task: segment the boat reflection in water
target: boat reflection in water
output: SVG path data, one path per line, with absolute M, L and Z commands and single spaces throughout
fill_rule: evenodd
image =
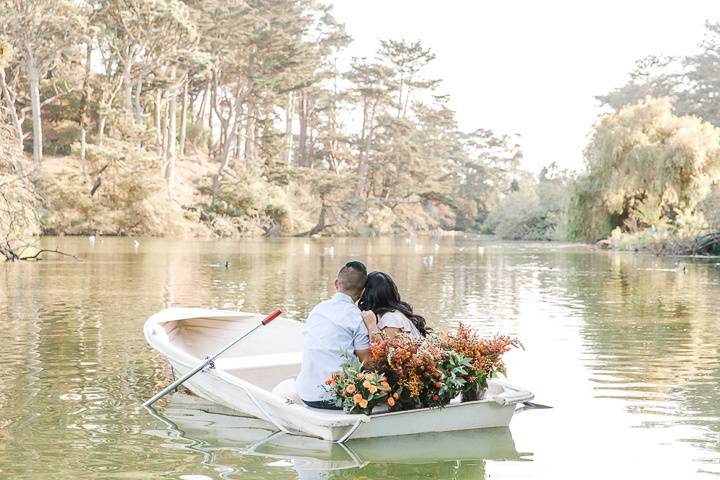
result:
M 407 478 L 432 476 L 446 478 L 485 478 L 485 461 L 530 460 L 531 454 L 517 452 L 510 430 L 506 427 L 485 429 L 351 440 L 344 445 L 310 437 L 291 435 L 276 431 L 270 423 L 253 417 L 240 416 L 235 412 L 192 395 L 174 393 L 162 414 L 149 410 L 167 428 L 146 431 L 147 434 L 163 438 L 185 440 L 185 444 L 173 443 L 166 447 L 188 449 L 203 454 L 203 466 L 212 468 L 221 478 L 237 478 L 248 473 L 247 462 L 243 462 L 242 472 L 232 465 L 232 455 L 264 457 L 260 468 L 283 467 L 295 469 L 301 479 L 329 478 L 387 477 Z

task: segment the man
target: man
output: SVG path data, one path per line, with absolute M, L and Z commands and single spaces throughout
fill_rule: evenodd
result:
M 309 314 L 304 327 L 304 347 L 302 367 L 296 381 L 297 392 L 304 403 L 310 407 L 328 409 L 340 409 L 329 401 L 331 396 L 324 388 L 324 383 L 332 374 L 340 369 L 341 364 L 356 356 L 363 362 L 368 361 L 370 354 L 369 350 L 370 344 L 369 337 L 359 309 L 355 304 L 362 294 L 367 277 L 366 267 L 361 262 L 351 261 L 341 268 L 334 283 L 337 292 L 332 299 L 321 302 Z

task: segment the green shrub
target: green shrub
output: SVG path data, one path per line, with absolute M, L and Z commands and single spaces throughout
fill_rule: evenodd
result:
M 44 152 L 50 155 L 69 155 L 72 150 L 72 145 L 80 141 L 80 127 L 75 123 L 64 122 L 59 125 L 53 125 L 49 122 L 43 129 L 43 146 Z
M 234 226 L 238 235 L 253 235 L 262 234 L 276 226 L 287 232 L 291 227 L 285 191 L 281 187 L 270 184 L 258 178 L 241 180 L 234 180 L 226 179 L 214 196 L 212 190 L 213 176 L 207 176 L 202 182 L 198 189 L 204 194 L 213 196 L 212 201 L 203 207 L 203 217 L 220 236 L 229 236 L 228 222 Z
M 186 129 L 186 138 L 187 142 L 193 145 L 202 152 L 207 152 L 208 141 L 210 138 L 210 131 L 204 124 L 193 122 L 188 122 Z
M 564 240 L 567 234 L 566 219 L 567 188 L 572 179 L 567 176 L 566 172 L 556 172 L 547 177 L 548 170 L 544 169 L 541 173 L 539 182 L 511 192 L 499 201 L 498 205 L 488 216 L 483 225 L 483 230 L 487 233 L 494 233 L 506 239 L 521 240 Z

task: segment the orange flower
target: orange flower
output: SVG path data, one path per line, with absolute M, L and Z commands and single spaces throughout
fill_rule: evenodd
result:
M 356 389 L 355 385 L 351 384 L 347 386 L 345 390 L 348 394 L 351 394 L 355 392 L 356 390 Z
M 400 399 L 399 398 L 399 396 L 397 392 L 395 393 L 393 393 L 392 397 L 396 400 Z
M 367 374 L 366 375 L 366 379 L 371 381 L 374 379 L 374 375 L 375 374 L 369 373 Z
M 369 389 L 371 387 L 371 383 L 367 380 L 366 379 L 363 383 L 363 387 L 367 389 Z
M 435 382 L 435 384 L 434 384 L 437 389 L 438 387 L 438 389 L 442 387 L 442 383 L 440 382 Z
M 387 400 L 388 405 L 391 407 L 393 407 L 395 404 L 395 400 L 391 397 L 390 396 Z
M 433 398 L 433 400 L 438 401 L 440 400 L 440 397 L 438 395 L 434 395 Z
M 356 375 L 356 379 L 362 379 L 364 378 L 364 374 L 362 372 L 358 372 Z
M 353 397 L 353 401 L 357 404 L 361 403 L 361 402 L 365 401 L 361 395 L 359 394 L 355 394 Z
M 376 386 L 372 385 L 368 386 L 370 387 L 367 387 L 370 393 L 373 394 L 377 392 L 378 388 Z
M 387 381 L 383 381 L 380 383 L 383 387 L 388 388 L 390 388 L 390 386 L 388 382 Z
M 360 407 L 364 409 L 367 408 L 368 404 L 367 400 L 363 399 L 358 403 Z

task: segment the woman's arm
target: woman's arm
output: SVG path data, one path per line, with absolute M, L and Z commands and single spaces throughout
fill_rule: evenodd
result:
M 402 329 L 393 327 L 386 327 L 382 329 L 382 333 L 384 333 L 388 338 L 392 338 L 403 331 Z
M 377 316 L 374 312 L 370 311 L 363 311 L 362 314 L 363 320 L 368 330 L 372 342 L 373 336 L 382 333 L 386 334 L 390 338 L 394 337 L 397 334 L 402 332 L 402 329 L 393 327 L 386 327 L 381 330 L 378 326 L 378 320 Z
M 378 321 L 377 315 L 372 311 L 362 311 L 362 317 L 364 322 L 366 326 L 371 339 L 374 334 L 381 333 L 377 325 Z

